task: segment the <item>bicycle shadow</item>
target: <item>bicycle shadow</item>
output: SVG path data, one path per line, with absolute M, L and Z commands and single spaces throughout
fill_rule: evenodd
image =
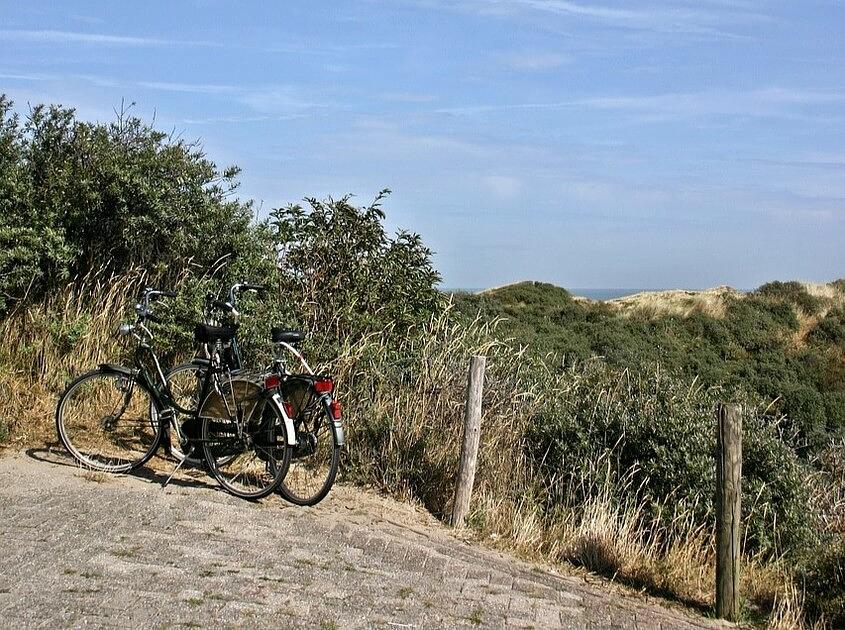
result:
M 63 466 L 79 471 L 97 473 L 92 469 L 83 466 L 68 453 L 59 442 L 45 444 L 44 447 L 32 447 L 23 451 L 27 456 L 37 461 L 54 465 Z M 116 477 L 131 476 L 163 487 L 176 464 L 173 460 L 165 460 L 157 455 L 151 461 L 156 467 L 161 466 L 160 470 L 150 466 L 150 461 L 142 467 L 128 473 L 100 473 L 104 475 L 112 475 Z M 201 478 L 196 478 L 192 475 L 205 475 L 204 470 L 193 468 L 183 468 L 169 481 L 168 486 L 192 488 L 205 488 L 219 490 L 219 485 Z

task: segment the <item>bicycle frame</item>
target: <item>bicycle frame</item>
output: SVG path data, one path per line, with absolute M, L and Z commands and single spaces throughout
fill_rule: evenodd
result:
M 193 360 L 203 367 L 203 377 L 196 409 L 186 409 L 176 402 L 154 349 L 146 341 L 140 340 L 133 357 L 134 369 L 112 364 L 101 364 L 100 369 L 107 372 L 119 374 L 138 380 L 150 391 L 155 406 L 159 413 L 164 415 L 163 420 L 175 429 L 180 442 L 184 441 L 185 437 L 179 425 L 175 420 L 173 412 L 178 412 L 199 421 L 202 403 L 212 392 L 216 392 L 228 407 L 229 403 L 220 388 L 218 376 L 222 371 L 221 367 L 215 365 L 211 359 L 196 358 Z M 285 422 L 288 443 L 291 447 L 296 445 L 295 431 L 292 419 L 286 414 L 282 401 L 276 392 L 264 389 L 261 394 L 268 404 L 272 404 Z M 151 357 L 156 373 L 154 377 L 143 360 L 146 354 Z M 162 429 L 162 440 L 167 429 Z

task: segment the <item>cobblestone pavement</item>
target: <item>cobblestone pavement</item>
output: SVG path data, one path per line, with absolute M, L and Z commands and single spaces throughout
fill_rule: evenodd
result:
M 159 474 L 116 477 L 82 471 L 56 452 L 5 453 L 0 462 L 0 627 L 306 627 L 325 628 L 366 627 L 406 628 L 419 627 L 714 628 L 714 622 L 601 583 L 586 583 L 583 577 L 554 574 L 508 556 L 460 541 L 425 512 L 358 489 L 340 486 L 317 508 L 295 508 L 274 497 L 256 505 L 231 497 L 198 475 L 182 475 L 163 490 Z

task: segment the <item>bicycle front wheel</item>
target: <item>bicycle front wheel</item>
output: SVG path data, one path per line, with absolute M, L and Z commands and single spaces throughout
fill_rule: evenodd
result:
M 215 412 L 216 404 L 204 405 L 201 414 L 203 418 L 201 439 L 207 466 L 223 488 L 235 496 L 252 500 L 263 498 L 276 490 L 287 472 L 290 464 L 291 449 L 288 443 L 286 427 L 281 415 L 274 405 L 262 400 L 247 414 L 238 413 L 233 417 L 220 417 L 227 414 Z
M 159 443 L 161 430 L 158 423 L 152 422 L 150 410 L 155 408 L 154 399 L 147 387 L 132 375 L 96 370 L 79 377 L 70 384 L 60 398 L 56 412 L 57 433 L 62 444 L 81 465 L 97 470 L 117 473 L 129 471 L 142 465 L 152 457 Z

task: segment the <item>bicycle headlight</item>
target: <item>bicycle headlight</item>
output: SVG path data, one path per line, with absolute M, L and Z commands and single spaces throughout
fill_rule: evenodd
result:
M 130 334 L 134 329 L 134 325 L 125 323 L 119 327 L 118 332 L 120 336 L 126 336 Z

